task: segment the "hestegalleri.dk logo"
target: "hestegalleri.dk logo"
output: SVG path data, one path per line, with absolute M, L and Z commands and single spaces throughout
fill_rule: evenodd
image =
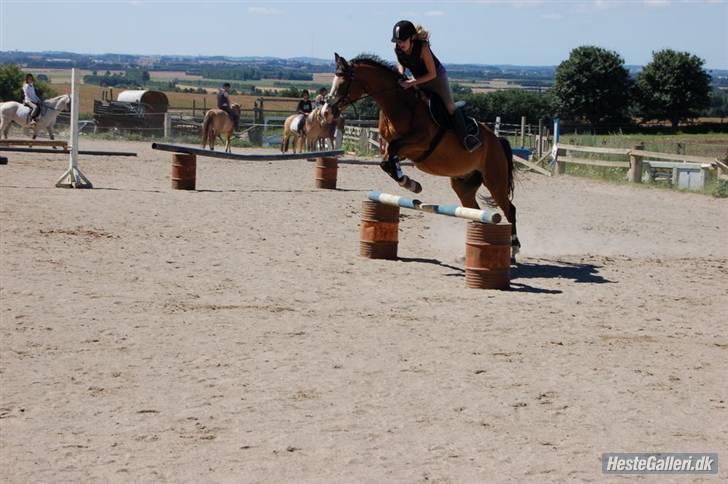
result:
M 603 453 L 602 458 L 602 471 L 606 474 L 718 474 L 718 453 Z

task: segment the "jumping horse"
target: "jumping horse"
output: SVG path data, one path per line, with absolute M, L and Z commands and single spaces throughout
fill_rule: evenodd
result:
M 336 73 L 324 110 L 326 116 L 337 116 L 346 107 L 368 94 L 381 109 L 379 126 L 380 136 L 387 141 L 382 168 L 402 186 L 416 193 L 421 191 L 421 185 L 407 176 L 398 176 L 391 168 L 394 162 L 406 158 L 412 160 L 418 169 L 433 175 L 449 177 L 451 185 L 464 207 L 480 209 L 476 195 L 480 185 L 485 186 L 512 226 L 511 253 L 513 262 L 520 248 L 516 227 L 516 208 L 511 201 L 514 189 L 513 173 L 514 169 L 510 144 L 503 138 L 499 138 L 483 123 L 477 123 L 482 146 L 472 152 L 465 150 L 454 131 L 433 118 L 428 104 L 415 89 L 404 89 L 398 84 L 403 77 L 395 67 L 374 56 L 361 55 L 349 61 L 335 53 Z

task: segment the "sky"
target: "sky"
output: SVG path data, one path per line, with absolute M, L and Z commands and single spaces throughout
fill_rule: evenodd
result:
M 0 51 L 67 51 L 79 53 L 116 53 L 162 55 L 205 55 L 333 58 L 334 51 L 348 58 L 364 52 L 392 59 L 391 29 L 396 20 L 407 19 L 423 25 L 430 31 L 433 51 L 442 62 L 453 64 L 559 65 L 578 46 L 593 45 L 616 51 L 628 65 L 644 65 L 651 61 L 653 51 L 669 48 L 694 54 L 706 61 L 705 68 L 728 69 L 728 0 L 560 0 L 382 1 L 378 0 L 360 1 L 334 0 L 323 1 L 141 0 L 112 1 L 96 0 L 41 1 L 35 0 L 0 0 Z

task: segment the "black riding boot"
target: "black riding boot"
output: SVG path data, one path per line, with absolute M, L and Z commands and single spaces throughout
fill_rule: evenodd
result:
M 469 132 L 466 119 L 462 109 L 458 108 L 453 115 L 453 119 L 456 133 L 458 138 L 462 140 L 463 145 L 468 152 L 472 152 L 479 148 L 482 144 L 481 140 L 479 139 L 477 135 Z

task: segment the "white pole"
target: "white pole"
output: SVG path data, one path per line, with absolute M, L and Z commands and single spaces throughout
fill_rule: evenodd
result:
M 78 166 L 77 162 L 78 154 L 78 127 L 79 107 L 78 78 L 77 79 L 78 72 L 76 68 L 72 68 L 72 86 L 71 105 L 70 136 L 69 143 L 71 146 L 71 150 L 69 164 L 69 168 L 75 168 Z
M 522 115 L 521 120 L 521 148 L 525 148 L 525 135 L 526 117 Z
M 70 136 L 69 141 L 71 148 L 69 158 L 69 168 L 56 183 L 56 187 L 71 188 L 93 188 L 91 182 L 79 171 L 77 162 L 78 154 L 78 140 L 79 136 L 78 129 L 79 108 L 80 100 L 78 84 L 78 70 L 72 67 L 71 115 L 70 122 Z
M 171 117 L 169 112 L 168 112 L 164 114 L 164 136 L 167 140 L 171 138 Z
M 497 136 L 499 136 L 500 127 L 501 123 L 501 118 L 502 117 L 498 116 L 496 118 L 494 130 L 494 134 Z

